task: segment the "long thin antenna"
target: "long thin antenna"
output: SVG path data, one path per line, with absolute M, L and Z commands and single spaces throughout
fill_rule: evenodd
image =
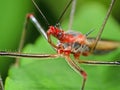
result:
M 57 21 L 56 24 L 58 24 L 65 13 L 68 8 L 72 2 L 74 0 L 70 0 L 70 2 L 68 3 L 60 16 Z
M 50 25 L 47 19 L 38 6 L 35 2 L 34 0 L 32 0 L 32 1 L 34 5 L 37 9 L 44 19 L 47 25 L 50 26 Z
M 84 35 L 87 36 L 93 32 L 95 30 L 93 29 L 91 30 Z
M 93 48 L 91 50 L 91 54 L 93 52 L 96 47 L 97 44 L 100 39 L 105 26 L 110 15 L 114 4 L 115 2 L 115 0 L 112 0 L 108 10 L 106 16 L 100 29 L 96 38 Z
M 73 23 L 74 16 L 76 7 L 76 4 L 77 0 L 73 0 L 71 9 L 69 22 L 68 29 L 69 30 L 71 30 Z

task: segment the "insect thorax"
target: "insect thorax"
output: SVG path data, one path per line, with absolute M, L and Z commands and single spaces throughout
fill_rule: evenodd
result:
M 68 42 L 64 42 L 58 41 L 58 45 L 57 46 L 61 48 L 59 49 L 63 49 L 63 53 L 65 51 L 68 51 L 73 54 L 79 54 L 79 53 L 83 55 L 85 55 L 89 53 L 90 49 L 91 48 L 87 45 L 85 44 L 87 43 L 85 43 L 87 39 L 85 38 L 87 37 L 83 37 L 85 36 L 80 33 L 76 32 L 69 31 L 71 32 L 67 32 L 65 33 L 66 37 L 68 37 L 69 38 L 65 38 L 66 39 L 70 39 L 65 41 L 70 41 Z M 70 37 L 70 38 L 67 36 L 70 36 L 69 35 L 74 37 Z

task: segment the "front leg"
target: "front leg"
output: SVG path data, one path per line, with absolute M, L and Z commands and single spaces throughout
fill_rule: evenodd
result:
M 52 42 L 51 37 L 51 33 L 50 28 L 47 32 L 48 41 L 50 44 L 50 45 L 56 49 L 58 49 L 58 47 Z
M 29 21 L 31 21 L 36 28 L 43 36 L 47 41 L 48 39 L 47 35 L 45 31 L 42 27 L 41 25 L 34 16 L 33 14 L 27 14 L 26 16 L 24 25 L 22 33 L 21 38 L 18 49 L 18 52 L 21 53 L 21 51 L 24 45 L 26 34 Z M 19 58 L 16 58 L 16 62 L 15 65 L 18 66 L 19 64 Z

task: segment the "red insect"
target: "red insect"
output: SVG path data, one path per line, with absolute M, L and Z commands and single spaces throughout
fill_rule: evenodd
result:
M 84 90 L 85 83 L 87 78 L 87 76 L 86 72 L 79 67 L 75 62 L 89 64 L 101 64 L 116 65 L 120 65 L 120 62 L 118 61 L 113 62 L 95 61 L 88 61 L 80 60 L 80 55 L 87 56 L 93 52 L 95 48 L 96 50 L 97 48 L 101 49 L 104 49 L 104 47 L 100 47 L 99 45 L 98 42 L 99 40 L 99 43 L 105 43 L 104 41 L 100 41 L 100 39 L 102 32 L 110 14 L 112 8 L 115 1 L 116 0 L 112 0 L 110 7 L 108 10 L 107 14 L 102 26 L 96 39 L 91 39 L 87 37 L 92 31 L 91 31 L 84 35 L 80 33 L 71 31 L 67 32 L 66 32 L 59 27 L 58 23 L 54 26 L 50 26 L 46 18 L 38 7 L 34 1 L 35 0 L 32 0 L 36 8 L 38 9 L 42 16 L 45 20 L 48 25 L 49 25 L 49 28 L 46 34 L 44 30 L 41 26 L 36 19 L 33 14 L 29 14 L 27 15 L 27 19 L 25 25 L 25 29 L 26 29 L 26 27 L 29 19 L 30 20 L 31 20 L 34 25 L 35 25 L 38 30 L 48 41 L 51 45 L 57 52 L 58 53 L 53 55 L 49 54 L 43 54 L 45 55 L 40 54 L 38 55 L 34 54 L 14 53 L 10 52 L 0 51 L 0 55 L 2 56 L 19 57 L 27 57 L 42 58 L 46 58 L 50 57 L 53 58 L 61 56 L 65 57 L 66 60 L 70 66 L 74 69 L 80 74 L 83 76 L 83 81 L 81 90 Z M 116 42 L 111 42 L 107 41 L 106 43 L 113 44 L 106 48 L 109 50 L 117 48 L 120 44 L 120 43 Z M 62 17 L 73 0 L 70 0 L 70 1 L 65 8 L 58 21 L 59 22 Z M 53 43 L 52 39 L 51 41 L 51 36 L 53 36 L 58 39 L 58 43 L 57 45 Z M 20 52 L 22 47 L 23 47 L 23 42 L 22 40 L 19 48 L 19 52 Z M 70 56 L 72 53 L 76 61 L 72 60 Z M 22 32 L 24 33 L 21 40 L 25 39 L 24 38 L 25 32 L 26 30 L 25 30 Z M 99 47 L 97 47 L 97 43 L 98 45 Z

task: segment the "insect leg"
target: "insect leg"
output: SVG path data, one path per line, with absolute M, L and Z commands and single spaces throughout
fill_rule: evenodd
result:
M 77 0 L 73 0 L 71 9 L 69 22 L 68 30 L 71 30 L 73 22 L 75 10 L 76 8 L 76 4 Z
M 72 69 L 78 72 L 78 73 L 82 75 L 83 79 L 82 87 L 81 90 L 84 90 L 85 82 L 86 84 L 87 75 L 85 71 L 83 70 L 72 60 L 71 59 L 69 56 L 65 56 L 66 60 L 71 67 L 72 68 L 74 68 Z
M 20 58 L 56 58 L 60 56 L 57 54 L 38 54 L 26 53 L 12 52 L 10 52 L 0 51 L 0 56 L 10 57 L 17 58 L 15 57 Z
M 41 26 L 40 24 L 34 16 L 33 14 L 28 14 L 26 17 L 24 26 L 21 38 L 20 43 L 18 49 L 19 54 L 20 53 L 23 47 L 25 39 L 27 28 L 29 20 L 33 23 L 39 32 L 43 35 L 46 40 L 47 40 L 47 36 L 44 30 Z M 19 65 L 19 60 L 20 59 L 16 58 L 16 63 L 14 64 Z
M 43 36 L 47 41 L 48 39 L 47 35 L 45 31 L 42 27 L 41 25 L 34 16 L 33 14 L 28 14 L 27 17 L 27 21 L 28 23 L 28 19 L 29 20 L 33 23 L 36 28 Z M 27 27 L 27 23 L 26 22 L 26 24 Z M 26 28 L 26 27 L 25 26 L 25 28 Z
M 0 90 L 4 90 L 3 83 L 1 76 L 0 77 Z
M 26 33 L 27 25 L 28 19 L 26 18 L 25 20 L 24 27 L 22 31 L 22 33 L 19 45 L 18 50 L 19 54 L 20 53 L 24 45 Z M 16 58 L 15 65 L 18 66 L 19 64 L 19 58 Z
M 88 64 L 93 65 L 98 65 L 96 64 L 103 65 L 110 65 L 114 66 L 112 65 L 117 66 L 118 65 L 119 66 L 120 65 L 120 61 L 95 61 L 83 60 L 78 60 L 77 62 L 81 64 L 81 63 L 86 64 L 90 65 Z
M 105 26 L 111 13 L 113 6 L 116 0 L 111 0 L 111 2 L 108 10 L 104 20 L 100 29 L 97 36 L 93 46 L 90 52 L 92 53 L 96 47 L 97 44 L 100 39 Z

